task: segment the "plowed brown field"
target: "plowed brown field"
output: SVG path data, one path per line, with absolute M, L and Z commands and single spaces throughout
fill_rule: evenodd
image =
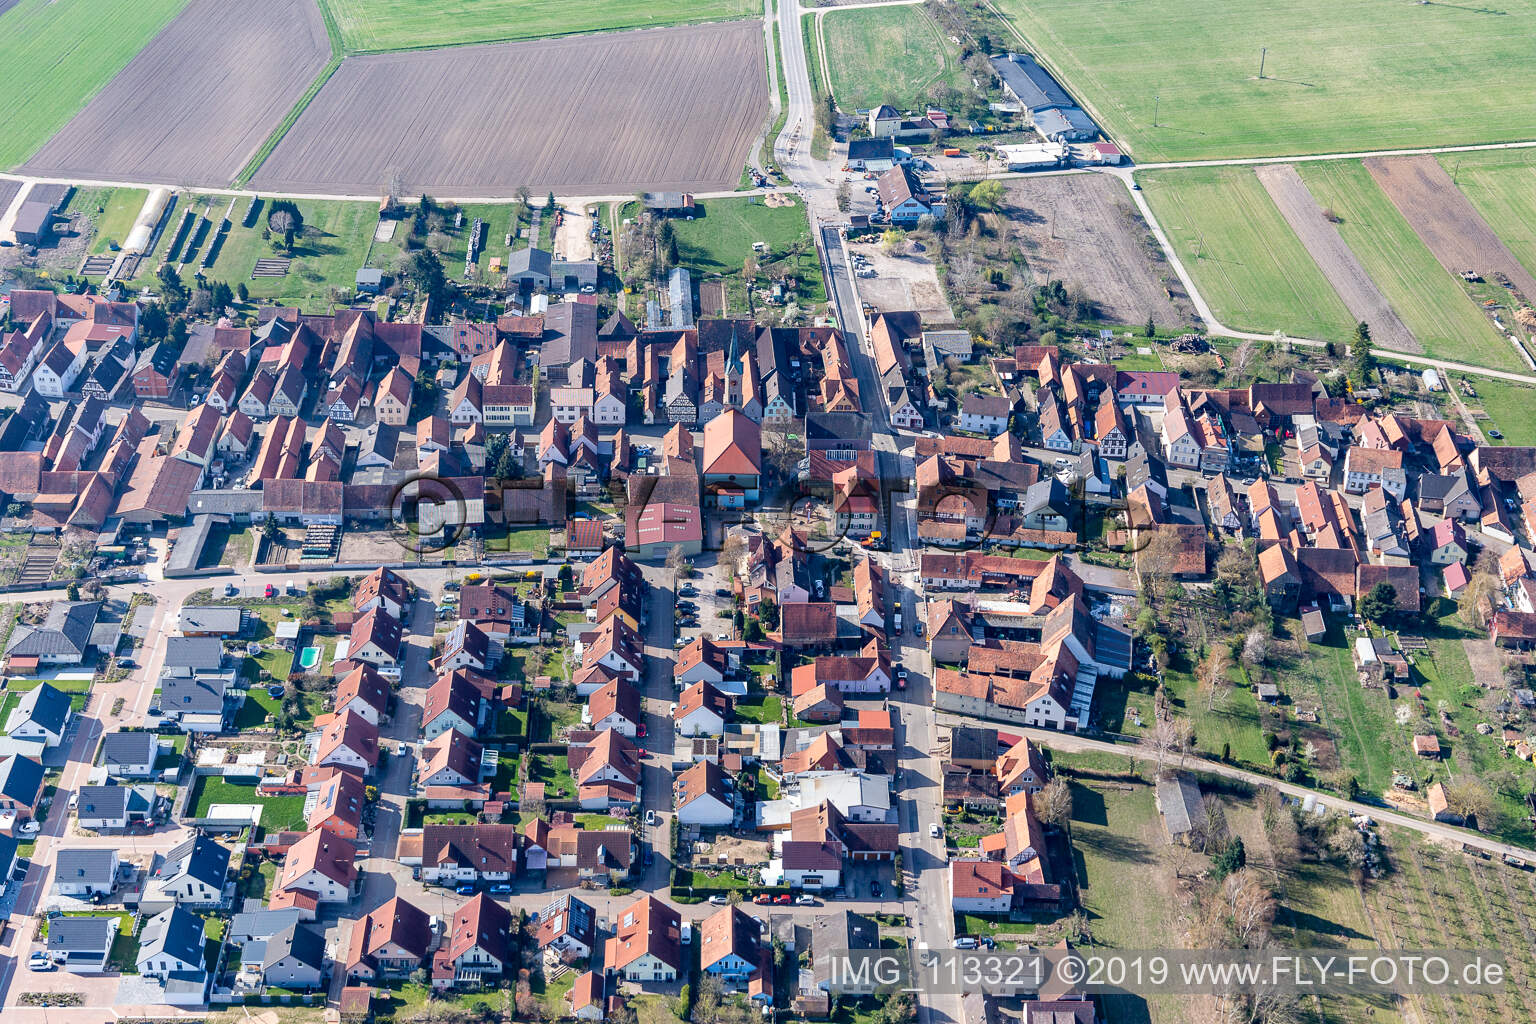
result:
M 215 186 L 228 184 L 278 125 L 330 58 L 330 45 L 315 0 L 194 0 L 26 164 L 25 172 L 53 176 Z
M 360 56 L 347 58 L 253 177 L 253 188 L 323 192 L 378 193 L 397 181 L 405 194 L 424 192 L 447 196 L 509 194 L 520 186 L 569 194 L 630 194 L 642 189 L 705 190 L 734 188 L 768 107 L 763 31 L 758 21 L 737 22 L 518 43 Z
M 1364 165 L 1443 267 L 1454 275 L 1470 270 L 1486 277 L 1504 274 L 1527 301 L 1536 301 L 1536 279 L 1525 269 L 1483 220 L 1433 155 L 1366 159 Z
M 1053 280 L 1082 287 L 1098 307 L 1102 320 L 1129 325 L 1143 324 L 1149 316 L 1163 326 L 1189 322 L 1193 310 L 1178 281 L 1164 262 L 1154 267 L 1145 242 L 1149 231 L 1119 181 L 1105 175 L 1091 174 L 1017 179 L 1008 183 L 1006 207 L 1010 228 L 1038 284 Z

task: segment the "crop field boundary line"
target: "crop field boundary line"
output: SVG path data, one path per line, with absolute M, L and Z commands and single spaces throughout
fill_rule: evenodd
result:
M 232 183 L 238 188 L 244 188 L 325 85 L 340 67 L 345 58 L 333 50 L 332 56 L 294 106 L 257 150 Z

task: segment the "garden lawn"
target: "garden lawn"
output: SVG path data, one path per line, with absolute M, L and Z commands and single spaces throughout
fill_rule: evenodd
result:
M 1508 341 L 1497 333 L 1457 280 L 1444 270 L 1362 164 L 1354 161 L 1325 161 L 1298 164 L 1296 169 L 1319 206 L 1332 209 L 1342 220 L 1337 226 L 1341 236 L 1406 325 L 1431 356 L 1508 370 L 1521 369 Z
M 206 277 L 229 283 L 232 288 L 244 283 L 254 304 L 269 302 L 297 306 L 308 312 L 328 311 L 331 306 L 330 288 L 342 288 L 350 298 L 354 291 L 356 270 L 365 265 L 390 269 L 401 251 L 408 224 L 400 223 L 391 242 L 372 242 L 378 222 L 377 203 L 300 199 L 297 204 L 306 228 L 302 236 L 296 240 L 289 272 L 283 277 L 254 279 L 251 275 L 258 259 L 290 255 L 261 237 L 271 206 L 264 203 L 252 228 L 244 227 L 249 200 L 241 196 L 230 213 L 231 226 Z M 229 202 L 228 197 L 196 195 L 178 205 L 167 230 L 163 232 L 155 255 L 162 256 L 169 248 L 183 210 L 190 208 L 212 220 L 211 229 L 195 253 L 199 262 L 210 247 Z M 152 284 L 160 259 L 144 260 L 136 286 Z M 182 270 L 182 280 L 190 285 L 198 264 L 189 262 Z M 457 272 L 446 259 L 444 268 L 455 277 L 462 273 L 462 255 Z
M 1163 675 L 1174 711 L 1191 719 L 1198 749 L 1213 756 L 1229 746 L 1232 759 L 1259 765 L 1267 764 L 1270 758 L 1263 740 L 1258 703 L 1253 691 L 1235 681 L 1212 701 L 1209 692 L 1202 689 L 1184 658 L 1176 657 Z M 1146 707 L 1142 707 L 1142 721 L 1149 724 L 1155 720 Z
M 1354 319 L 1273 203 L 1250 166 L 1155 170 L 1137 174 L 1147 201 L 1203 296 L 1225 326 L 1268 333 L 1279 329 L 1299 338 L 1346 341 L 1353 333 Z
M 497 535 L 488 536 L 486 543 L 487 550 L 531 553 L 541 557 L 548 553 L 549 528 L 534 526 L 524 528 L 503 530 Z
M 498 757 L 496 773 L 492 781 L 492 791 L 496 793 L 516 793 L 518 782 L 519 757 L 504 751 Z
M 1532 831 L 1523 795 L 1536 789 L 1536 768 L 1511 756 L 1498 733 L 1484 737 L 1476 731 L 1477 724 L 1492 717 L 1478 706 L 1487 703 L 1485 691 L 1475 684 L 1463 640 L 1477 636 L 1461 627 L 1451 602 L 1441 600 L 1431 606 L 1431 625 L 1423 631 L 1430 643 L 1429 656 L 1416 655 L 1412 672 L 1429 710 L 1428 719 L 1414 719 L 1402 732 L 1431 732 L 1439 735 L 1444 761 L 1431 766 L 1433 777 L 1441 781 L 1473 779 L 1485 782 L 1493 796 L 1496 821 L 1479 823 L 1481 830 L 1512 844 L 1531 847 Z M 1452 737 L 1438 715 L 1443 708 L 1461 734 Z M 1484 683 L 1498 687 L 1498 679 Z
M 305 797 L 301 795 L 273 796 L 259 796 L 255 787 L 230 783 L 217 776 L 203 776 L 194 785 L 197 790 L 189 804 L 192 808 L 191 816 L 199 818 L 206 816 L 210 807 L 216 804 L 260 804 L 263 808 L 260 825 L 269 832 L 290 830 L 304 832 L 305 824 L 303 813 Z
M 996 6 L 1059 73 L 1064 84 L 1139 161 L 1357 151 L 1529 139 L 1529 89 L 1520 72 L 1530 56 L 1530 34 L 1512 29 L 1536 18 L 1536 0 L 1515 0 L 1492 10 L 1437 4 L 1405 4 L 1389 0 L 1300 0 L 1287 4 L 1240 0 L 1214 6 L 1201 0 L 1160 0 L 1152 6 L 1082 0 L 997 0 Z M 992 52 L 1019 43 L 996 32 Z M 1268 50 L 1260 79 L 1261 47 Z
M 774 695 L 749 695 L 736 701 L 734 705 L 734 716 L 737 721 L 760 723 L 778 723 L 782 720 L 783 702 L 781 697 Z
M 585 830 L 598 831 L 606 829 L 610 826 L 622 826 L 626 824 L 625 819 L 610 815 L 594 814 L 579 814 L 574 816 L 575 822 Z
M 826 292 L 805 209 L 797 199 L 787 206 L 768 206 L 760 196 L 700 200 L 694 221 L 674 220 L 681 264 L 700 277 L 723 276 L 732 302 L 745 304 L 742 276 L 744 258 L 756 255 L 759 267 L 755 283 L 760 292 L 771 286 L 770 274 L 782 271 L 794 274 L 797 282 L 796 297 L 801 306 L 825 303 Z M 754 253 L 754 242 L 766 243 L 767 251 Z
M 1458 187 L 1495 233 L 1527 269 L 1536 274 L 1536 153 L 1523 149 L 1441 154 L 1439 160 L 1452 175 Z
M 478 0 L 473 4 L 445 5 L 422 4 L 419 0 L 323 0 L 320 7 L 347 52 L 437 47 L 483 42 L 515 40 L 761 16 L 763 7 L 752 0 L 645 0 L 623 3 L 613 0 L 549 0 L 533 6 L 526 0 Z
M 1394 768 L 1414 771 L 1418 759 L 1414 757 L 1403 730 L 1395 722 L 1391 704 L 1383 690 L 1360 687 L 1350 649 L 1351 641 L 1335 623 L 1321 643 L 1305 645 L 1304 654 L 1282 678 L 1281 685 L 1294 703 L 1311 702 L 1318 707 L 1319 725 L 1334 739 L 1341 769 L 1355 776 L 1363 791 L 1378 795 L 1390 788 Z M 1299 622 L 1289 619 L 1288 624 L 1299 638 Z
M 568 765 L 568 759 L 564 755 L 530 754 L 530 766 L 528 776 L 529 782 L 543 782 L 546 786 L 546 798 L 551 800 L 574 799 L 576 793 L 575 784 Z
M 841 109 L 848 112 L 872 108 L 885 102 L 901 110 L 918 109 L 930 102 L 930 90 L 941 84 L 963 91 L 969 84 L 958 50 L 921 6 L 901 6 L 844 11 L 830 10 L 821 16 L 821 29 L 834 95 Z
M 1499 440 L 1488 438 L 1489 444 L 1536 445 L 1536 389 L 1526 386 L 1493 378 L 1471 377 L 1470 381 L 1478 394 L 1477 398 L 1463 398 L 1467 405 L 1474 410 L 1481 407 L 1491 421 L 1483 424 L 1485 435 L 1488 427 L 1495 427 L 1505 436 Z
M 235 724 L 236 729 L 261 728 L 267 723 L 268 716 L 275 715 L 281 708 L 283 698 L 270 696 L 263 685 L 257 684 L 249 688 L 244 702 L 236 713 Z M 316 716 L 325 710 L 326 700 L 324 695 L 305 691 L 300 697 L 301 712 L 295 716 L 294 723 L 298 729 L 307 729 L 313 726 Z
M 75 189 L 68 202 L 60 210 L 61 214 L 83 214 L 92 220 L 94 228 L 88 249 L 93 254 L 111 253 L 111 245 L 124 243 L 147 197 L 147 190 L 128 188 L 81 188 Z
M 1083 913 L 1088 918 L 1096 944 L 1128 949 L 1155 949 L 1181 946 L 1184 935 L 1171 866 L 1164 859 L 1167 840 L 1150 785 L 1132 785 L 1130 789 L 1096 787 L 1090 782 L 1073 780 L 1072 853 Z M 1104 996 L 1106 1020 L 1148 1021 L 1148 1001 L 1141 997 Z M 1152 998 L 1152 1019 L 1181 1020 L 1179 1013 L 1162 1014 L 1177 1008 L 1176 997 Z M 1052 763 L 1083 769 L 1098 766 L 1094 758 L 1082 759 L 1057 753 Z
M 7 99 L 0 112 L 0 167 L 10 168 L 29 157 L 59 130 L 186 6 L 187 0 L 137 0 L 131 3 L 102 4 L 101 0 L 23 0 L 0 17 L 0 32 L 6 40 L 6 57 L 0 64 L 0 95 Z

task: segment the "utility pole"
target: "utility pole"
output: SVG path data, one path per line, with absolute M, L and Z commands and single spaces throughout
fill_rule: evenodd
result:
M 1261 81 L 1265 78 L 1264 70 L 1267 53 L 1267 47 L 1261 47 L 1261 60 L 1258 77 Z
M 1153 126 L 1158 128 L 1159 120 L 1159 113 L 1160 95 L 1155 94 L 1154 99 L 1154 121 Z

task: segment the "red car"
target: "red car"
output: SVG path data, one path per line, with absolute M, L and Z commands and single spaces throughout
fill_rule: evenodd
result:
M 781 905 L 790 905 L 792 902 L 792 897 L 787 893 L 785 894 L 781 894 L 773 899 L 774 904 Z
M 264 597 L 269 599 L 275 596 L 275 589 L 273 585 L 267 584 L 264 591 Z
M 772 903 L 772 897 L 766 893 L 759 893 L 753 900 L 754 903 L 760 905 L 767 905 Z
M 646 727 L 643 723 L 637 726 L 637 738 L 644 738 L 646 735 Z

